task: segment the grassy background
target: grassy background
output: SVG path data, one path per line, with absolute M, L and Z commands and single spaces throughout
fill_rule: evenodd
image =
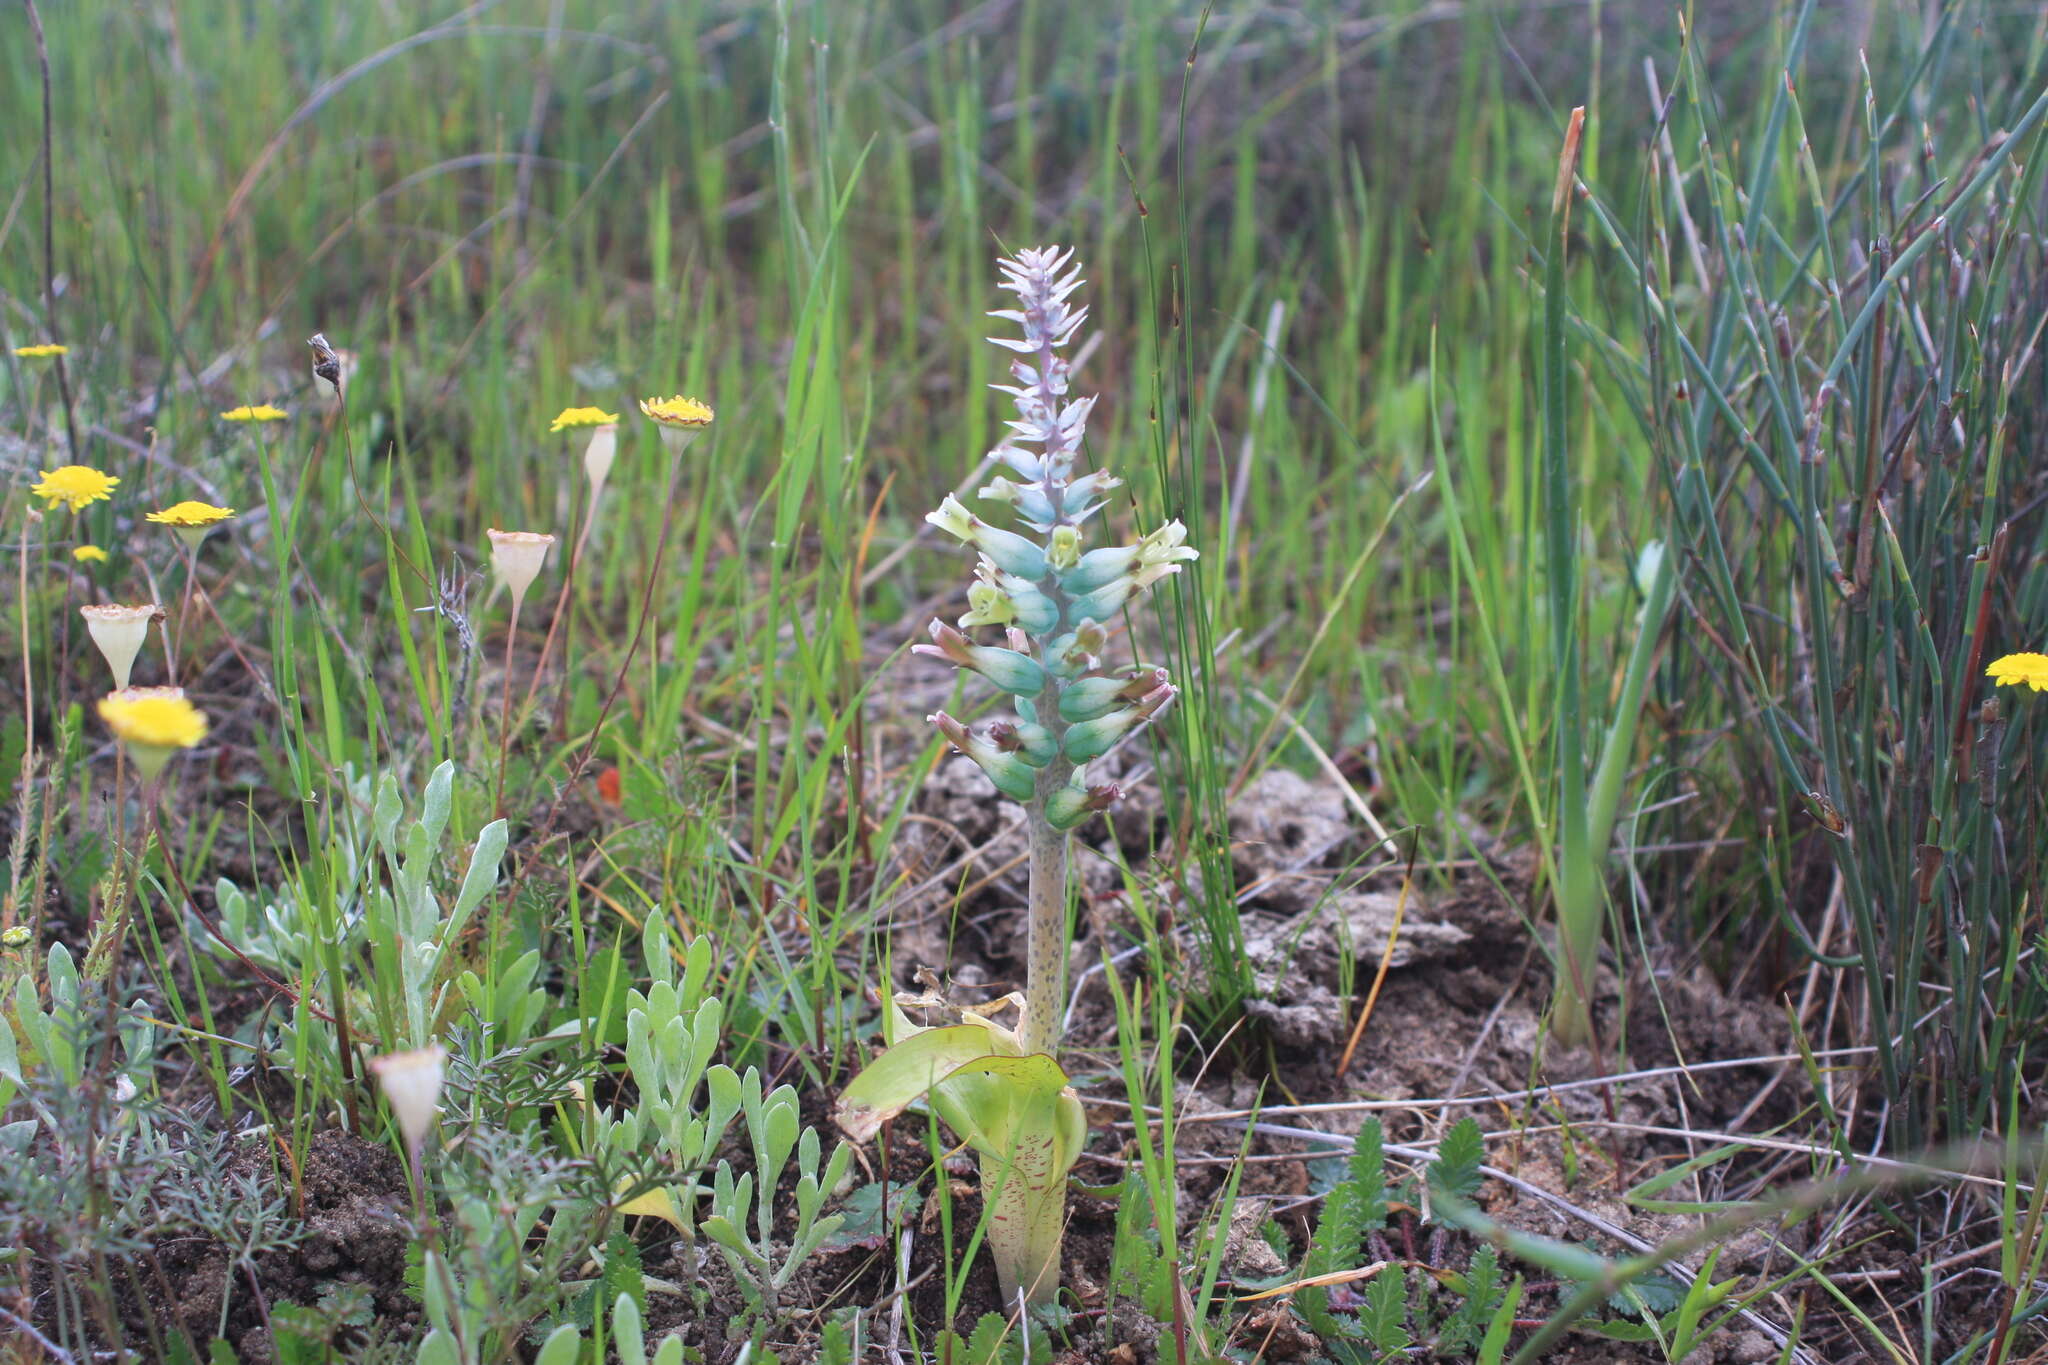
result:
M 112 600 L 176 600 L 185 572 L 139 513 L 189 495 L 246 509 L 199 561 L 218 619 L 193 612 L 183 646 L 219 741 L 206 781 L 190 773 L 170 847 L 188 880 L 287 883 L 338 916 L 349 877 L 331 811 L 361 775 L 459 763 L 456 829 L 490 817 L 503 612 L 474 575 L 487 525 L 570 531 L 581 511 L 576 446 L 545 431 L 558 407 L 683 390 L 714 402 L 719 421 L 674 478 L 650 428 L 629 420 L 591 554 L 579 568 L 551 677 L 506 772 L 519 894 L 492 912 L 487 973 L 570 926 L 608 942 L 656 911 L 722 934 L 744 1027 L 797 1042 L 806 1068 L 831 1073 L 876 949 L 865 916 L 896 888 L 888 852 L 930 747 L 875 679 L 964 576 L 917 520 L 997 439 L 990 264 L 1000 248 L 1071 241 L 1090 270 L 1095 455 L 1129 480 L 1127 526 L 1186 518 L 1205 557 L 1134 639 L 1192 684 L 1162 751 L 1178 842 L 1203 869 L 1220 869 L 1228 788 L 1266 762 L 1337 769 L 1428 864 L 1535 849 L 1531 918 L 1546 917 L 1564 725 L 1596 753 L 1634 636 L 1637 553 L 1660 540 L 1679 563 L 1679 603 L 1629 750 L 1620 841 L 1650 851 L 1611 866 L 1625 959 L 1777 996 L 1818 957 L 1842 1007 L 1810 1021 L 1816 1042 L 1879 1044 L 1881 1083 L 1847 1115 L 1815 1111 L 1838 1140 L 1902 1149 L 2007 1130 L 2038 1019 L 2043 727 L 2021 693 L 1982 716 L 1981 660 L 2048 639 L 2040 461 L 2042 19 L 2004 7 L 1366 5 L 1200 12 L 1187 4 L 608 5 L 506 1 L 430 17 L 402 5 L 46 7 L 55 101 L 56 317 L 44 316 L 37 69 L 21 11 L 0 10 L 0 343 L 64 338 L 82 458 L 123 476 L 119 496 L 45 532 L 109 548 L 91 582 Z M 0 452 L 16 489 L 64 456 L 65 422 L 50 368 L 0 356 Z M 79 933 L 105 853 L 88 818 L 87 739 L 58 768 L 76 802 L 49 854 L 62 923 Z M 1543 331 L 1550 189 L 1570 105 L 1589 115 L 1560 333 Z M 99 683 L 63 668 L 67 613 L 23 607 L 43 736 Z M 1227 884 L 1210 875 L 1192 911 L 1214 952 L 1194 1022 L 1225 1027 L 1241 991 Z M 361 357 L 343 418 L 311 385 L 302 338 L 318 330 Z M 621 769 L 624 819 L 597 834 L 559 819 L 608 765 Z M 287 427 L 233 429 L 216 412 L 270 400 L 294 410 Z M 578 943 L 566 991 L 600 990 L 612 961 Z M 49 575 L 34 601 L 66 605 L 85 585 Z M 1585 717 L 1559 721 L 1566 675 L 1583 683 Z M 12 633 L 0 652 L 18 711 L 23 663 Z M 1546 473 L 1571 495 L 1563 523 L 1547 522 Z M 177 1021 L 206 1032 L 203 982 Z

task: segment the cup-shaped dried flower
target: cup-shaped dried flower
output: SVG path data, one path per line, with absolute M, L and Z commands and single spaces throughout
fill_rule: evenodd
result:
M 369 1062 L 411 1152 L 418 1153 L 426 1135 L 436 1121 L 439 1097 L 445 1080 L 446 1049 L 437 1044 L 421 1049 L 372 1057 Z
M 2048 655 L 2035 652 L 2020 652 L 2006 655 L 1994 660 L 1987 669 L 1987 675 L 1998 685 L 2024 685 L 2037 692 L 2048 691 Z
M 504 531 L 492 528 L 487 531 L 491 544 L 494 568 L 511 593 L 516 614 L 526 592 L 540 572 L 549 549 L 556 539 L 552 534 L 520 531 Z
M 149 522 L 168 526 L 176 532 L 189 550 L 196 552 L 200 543 L 212 528 L 236 515 L 236 509 L 216 506 L 194 500 L 186 500 L 159 511 L 146 514 Z
M 107 499 L 121 480 L 92 467 L 73 464 L 40 473 L 40 480 L 29 489 L 33 495 L 44 499 L 46 509 L 53 509 L 62 504 L 75 513 L 91 503 Z
M 112 670 L 116 691 L 128 689 L 133 661 L 146 640 L 150 624 L 159 609 L 155 604 L 140 605 L 87 605 L 80 608 L 90 636 Z
M 591 489 L 591 500 L 594 505 L 601 495 L 616 457 L 617 441 L 617 424 L 603 424 L 593 428 L 583 456 L 583 464 Z
M 181 688 L 124 688 L 102 698 L 97 705 L 98 714 L 129 754 L 146 781 L 153 781 L 173 754 L 203 742 L 208 730 L 206 717 L 186 698 Z
M 638 405 L 644 415 L 658 424 L 664 444 L 671 454 L 680 455 L 700 431 L 709 426 L 714 419 L 713 409 L 701 400 L 681 395 L 668 398 L 642 398 Z

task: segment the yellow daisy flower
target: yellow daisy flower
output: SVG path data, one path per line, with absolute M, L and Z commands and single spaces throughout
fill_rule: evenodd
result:
M 147 521 L 179 528 L 200 528 L 209 527 L 233 517 L 237 509 L 220 507 L 188 499 L 158 512 L 147 513 Z
M 2038 692 L 2048 690 L 2048 655 L 2032 652 L 2021 652 L 2007 655 L 1993 661 L 1987 669 L 1987 675 L 1998 685 L 2025 685 Z
M 19 358 L 46 358 L 68 354 L 68 345 L 45 343 L 14 347 L 13 354 Z
M 198 745 L 209 731 L 206 718 L 178 688 L 133 688 L 116 691 L 101 699 L 97 705 L 98 714 L 135 761 L 145 779 L 155 779 L 172 753 Z
M 148 521 L 168 526 L 176 532 L 194 554 L 211 528 L 235 515 L 235 509 L 220 507 L 192 500 L 187 500 L 146 516 Z
M 619 419 L 617 414 L 609 414 L 594 406 L 564 408 L 554 419 L 548 431 L 552 434 L 568 429 L 600 426 L 616 423 Z
M 679 395 L 668 399 L 650 398 L 639 400 L 642 413 L 658 424 L 663 443 L 671 455 L 680 456 L 689 446 L 699 431 L 710 425 L 714 415 L 711 406 L 697 399 Z
M 31 494 L 45 499 L 47 509 L 52 509 L 63 502 L 73 513 L 94 502 L 107 499 L 120 480 L 92 467 L 80 465 L 66 465 L 50 471 L 41 471 L 40 481 L 31 487 Z
M 103 548 L 92 544 L 83 544 L 73 548 L 72 555 L 74 561 L 82 563 L 104 563 L 108 561 L 108 554 Z
M 288 416 L 287 412 L 272 405 L 264 404 L 255 406 L 243 405 L 218 414 L 221 419 L 232 422 L 252 423 L 265 423 L 285 420 Z
M 695 398 L 678 395 L 671 398 L 646 398 L 640 400 L 639 406 L 644 415 L 665 427 L 695 430 L 710 425 L 714 417 L 713 409 L 707 404 Z

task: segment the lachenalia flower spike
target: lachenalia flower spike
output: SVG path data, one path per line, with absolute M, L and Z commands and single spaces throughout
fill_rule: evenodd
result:
M 957 750 L 979 765 L 1001 792 L 1025 805 L 1031 848 L 1026 950 L 1027 985 L 1014 1029 L 990 1020 L 994 1007 L 957 1010 L 960 1024 L 920 1029 L 898 1006 L 932 1002 L 903 999 L 885 1010 L 884 1033 L 890 1045 L 842 1094 L 837 1119 L 850 1135 L 863 1140 L 908 1104 L 923 1101 L 981 1156 L 984 1187 L 994 1211 L 988 1238 L 1007 1301 L 1046 1302 L 1056 1292 L 1065 1180 L 1085 1138 L 1085 1117 L 1056 1060 L 1065 963 L 1070 831 L 1111 806 L 1123 794 L 1115 784 L 1088 780 L 1087 767 L 1162 714 L 1177 695 L 1164 669 L 1104 670 L 1109 620 L 1196 555 L 1180 522 L 1170 521 L 1128 545 L 1087 550 L 1084 529 L 1119 482 L 1105 471 L 1074 473 L 1094 398 L 1071 396 L 1071 365 L 1062 353 L 1086 321 L 1087 311 L 1071 302 L 1082 281 L 1068 250 L 1024 251 L 998 264 L 1016 305 L 990 315 L 1019 327 L 1023 336 L 991 339 L 1012 353 L 1008 383 L 993 386 L 1013 399 L 1017 414 L 992 456 L 1009 470 L 979 490 L 982 500 L 1008 509 L 1019 529 L 993 524 L 950 495 L 925 520 L 978 552 L 958 627 L 935 619 L 915 652 L 978 674 L 1010 698 L 1015 714 L 974 729 L 942 710 L 927 718 Z M 1000 627 L 1001 639 L 976 640 L 969 631 Z

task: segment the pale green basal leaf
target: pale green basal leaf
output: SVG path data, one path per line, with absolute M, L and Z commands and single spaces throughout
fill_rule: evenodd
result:
M 0 1079 L 10 1083 L 5 1091 L 0 1091 L 0 1109 L 4 1109 L 6 1103 L 11 1098 L 15 1088 L 22 1084 L 24 1079 L 20 1070 L 18 1048 L 12 1027 L 0 1020 Z
M 721 999 L 711 998 L 698 1006 L 692 1017 L 686 1068 L 679 1089 L 686 1094 L 694 1090 L 699 1078 L 704 1074 L 723 1032 L 723 1007 Z
M 843 1130 L 857 1142 L 870 1139 L 884 1123 L 932 1091 L 933 1087 L 968 1063 L 1000 1055 L 994 1046 L 1007 1036 L 977 1025 L 963 1024 L 920 1031 L 902 1039 L 877 1058 L 850 1083 L 839 1100 L 834 1116 Z
M 644 965 L 652 983 L 657 986 L 674 984 L 674 964 L 668 947 L 669 934 L 665 923 L 659 916 L 649 915 L 642 932 L 642 952 Z
M 704 992 L 714 964 L 712 944 L 708 937 L 701 935 L 689 943 L 685 951 L 685 967 L 681 990 L 681 996 L 686 1008 L 693 1007 L 704 999 Z
M 437 1327 L 423 1340 L 415 1358 L 418 1365 L 463 1365 L 459 1347 L 453 1335 L 445 1329 Z M 564 1331 L 574 1331 L 574 1328 L 564 1327 Z
M 798 1138 L 799 1122 L 797 1095 L 793 1087 L 783 1086 L 769 1096 L 764 1107 L 763 1159 L 759 1168 L 764 1180 L 779 1177 Z
M 438 844 L 447 828 L 455 770 L 453 762 L 444 760 L 432 773 L 425 787 L 423 795 L 421 824 L 430 844 Z
M 452 913 L 448 937 L 452 938 L 464 919 L 496 884 L 498 867 L 508 843 L 509 827 L 505 819 L 498 819 L 485 826 L 480 833 Z
M 387 771 L 378 778 L 372 811 L 373 830 L 378 843 L 390 855 L 396 855 L 396 827 L 402 813 L 402 802 L 399 795 L 395 776 Z
M 706 1074 L 709 1101 L 704 1150 L 697 1155 L 698 1162 L 708 1159 L 711 1150 L 720 1141 L 742 1104 L 742 1089 L 739 1076 L 729 1067 L 722 1064 L 710 1068 Z
M 78 976 L 74 960 L 65 945 L 60 942 L 52 945 L 47 958 L 47 971 L 52 1005 L 74 1005 L 78 998 Z
M 612 1324 L 615 1348 L 622 1365 L 644 1365 L 645 1359 L 644 1341 L 640 1313 L 630 1294 L 621 1292 L 614 1304 Z
M 548 1337 L 535 1358 L 535 1365 L 578 1365 L 584 1343 L 581 1331 L 576 1325 L 565 1323 L 554 1330 Z

